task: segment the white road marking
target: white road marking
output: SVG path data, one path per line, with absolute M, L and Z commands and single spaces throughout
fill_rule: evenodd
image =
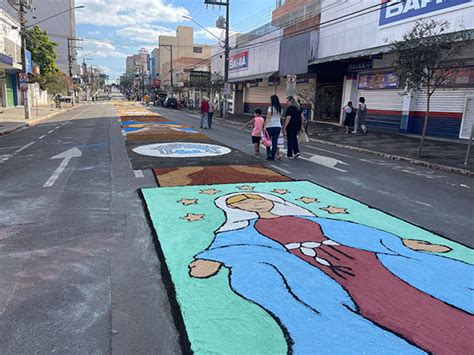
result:
M 415 201 L 415 203 L 425 206 L 429 207 L 433 207 L 432 206 L 431 204 L 418 201 Z
M 144 176 L 143 171 L 141 170 L 134 170 L 135 179 L 136 178 L 143 178 Z
M 337 164 L 345 165 L 348 166 L 348 164 L 344 162 L 334 158 L 325 156 L 317 155 L 313 155 L 309 158 L 305 158 L 307 157 L 300 156 L 299 159 L 302 159 L 323 166 L 337 171 L 346 173 L 347 171 L 336 167 Z
M 50 134 L 55 130 L 51 130 L 46 133 Z
M 40 140 L 46 137 L 46 135 L 43 135 L 38 138 Z
M 56 126 L 54 129 L 56 130 L 60 128 L 60 126 Z
M 126 137 L 125 136 L 127 135 L 125 131 L 123 130 L 121 130 L 122 136 Z
M 345 154 L 340 153 L 331 151 L 326 149 L 319 148 L 307 145 L 306 144 L 305 148 L 309 148 L 314 149 L 320 151 L 322 151 L 336 155 L 345 157 L 349 157 L 350 159 L 350 156 Z
M 33 142 L 31 142 L 27 144 L 15 151 L 14 150 L 14 154 L 18 153 L 26 149 L 32 145 L 36 143 L 35 142 L 34 140 Z
M 63 159 L 59 166 L 48 180 L 43 186 L 44 187 L 49 187 L 53 186 L 56 181 L 61 174 L 65 169 L 71 159 L 75 157 L 80 157 L 82 156 L 82 152 L 76 147 L 74 147 L 64 152 L 54 156 L 49 159 Z
M 79 117 L 82 114 L 88 111 L 92 108 L 96 106 L 91 105 L 81 112 L 80 112 L 72 117 L 70 118 L 68 122 L 74 119 Z

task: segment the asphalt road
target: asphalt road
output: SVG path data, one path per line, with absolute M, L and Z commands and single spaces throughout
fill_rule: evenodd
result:
M 472 178 L 418 166 L 403 162 L 390 160 L 349 150 L 313 143 L 302 144 L 302 157 L 297 160 L 284 158 L 280 161 L 272 162 L 270 166 L 292 178 L 300 180 L 309 180 L 373 207 L 470 247 L 474 247 L 473 229 L 474 205 L 474 183 Z M 210 138 L 249 154 L 254 154 L 250 136 L 250 130 L 242 131 L 235 124 L 214 120 L 213 129 L 205 131 Z M 199 130 L 199 116 L 181 111 L 170 110 L 161 108 L 152 108 L 153 111 L 159 112 L 174 121 L 188 124 Z M 262 150 L 261 159 L 265 163 L 265 155 Z
M 84 354 L 115 353 L 179 353 L 178 337 L 175 329 L 166 292 L 161 281 L 160 266 L 152 241 L 152 237 L 137 191 L 138 187 L 157 186 L 150 172 L 133 172 L 118 122 L 111 105 L 97 104 L 79 108 L 47 122 L 0 138 L 0 354 L 51 353 L 80 353 Z

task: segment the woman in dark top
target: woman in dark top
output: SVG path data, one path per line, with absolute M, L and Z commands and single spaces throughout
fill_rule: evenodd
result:
M 287 138 L 287 157 L 290 158 L 294 157 L 296 158 L 300 156 L 300 153 L 298 143 L 298 135 L 303 129 L 303 119 L 302 114 L 299 108 L 297 107 L 295 99 L 291 95 L 287 100 L 288 107 L 286 111 L 286 115 L 285 123 L 283 129 L 284 134 L 286 134 Z

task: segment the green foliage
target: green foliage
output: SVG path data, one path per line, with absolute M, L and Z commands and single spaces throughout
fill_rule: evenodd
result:
M 462 63 L 456 60 L 463 50 L 462 41 L 467 39 L 467 31 L 448 33 L 449 25 L 447 21 L 440 22 L 433 20 L 420 20 L 415 23 L 412 29 L 403 36 L 402 40 L 391 44 L 392 49 L 396 51 L 398 55 L 393 64 L 397 73 L 400 75 L 401 83 L 405 84 L 408 91 L 413 90 L 420 90 L 426 92 L 429 97 L 440 87 L 444 85 L 449 77 L 451 70 L 456 67 L 459 67 Z
M 42 74 L 38 77 L 38 81 L 42 89 L 48 91 L 48 93 L 53 94 L 59 93 L 66 94 L 68 85 L 67 82 L 67 77 L 59 71 L 54 71 Z
M 32 54 L 32 60 L 37 63 L 40 69 L 41 74 L 46 74 L 59 71 L 59 70 L 56 64 L 57 57 L 56 48 L 58 44 L 49 40 L 47 32 L 43 31 L 37 26 L 36 26 L 31 29 L 27 30 L 27 34 L 26 41 L 27 48 Z

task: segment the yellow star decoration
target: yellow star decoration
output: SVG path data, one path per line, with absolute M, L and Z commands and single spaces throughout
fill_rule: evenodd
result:
M 316 198 L 306 197 L 302 197 L 296 200 L 299 201 L 300 201 L 306 204 L 315 203 L 319 202 L 320 201 Z
M 239 190 L 246 191 L 253 191 L 255 188 L 251 186 L 247 185 L 245 185 L 237 187 Z
M 198 203 L 198 199 L 186 199 L 184 198 L 176 202 L 180 203 L 185 206 L 194 205 Z
M 179 218 L 185 220 L 186 220 L 189 222 L 201 221 L 204 220 L 205 215 L 203 214 L 197 214 L 189 213 L 185 216 Z
M 200 194 L 213 195 L 217 194 L 217 193 L 221 192 L 220 190 L 212 189 L 208 189 L 206 190 L 202 190 L 201 189 Z
M 289 191 L 286 189 L 274 189 L 272 192 L 283 195 L 288 193 Z
M 350 214 L 348 213 L 346 208 L 334 207 L 336 206 L 329 205 L 328 207 L 324 208 L 320 208 L 320 209 L 325 211 L 329 213 L 330 214 Z

